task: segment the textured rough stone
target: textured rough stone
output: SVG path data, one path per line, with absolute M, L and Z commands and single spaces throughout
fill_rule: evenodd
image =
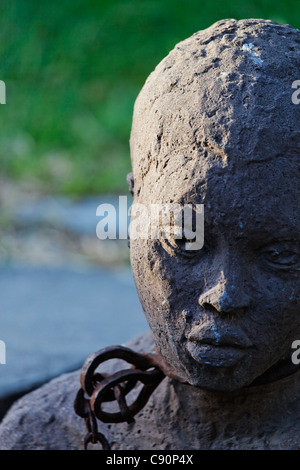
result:
M 295 152 L 299 151 L 299 107 L 292 104 L 292 81 L 299 79 L 300 57 L 299 48 L 300 32 L 288 25 L 281 25 L 268 20 L 240 20 L 229 19 L 220 21 L 179 43 L 158 65 L 148 78 L 135 103 L 131 139 L 131 154 L 134 179 L 135 195 L 142 200 L 151 188 L 156 188 L 152 197 L 161 200 L 177 198 L 177 184 L 172 183 L 178 176 L 180 183 L 190 188 L 198 179 L 198 157 L 203 156 L 201 163 L 203 179 L 212 162 L 204 163 L 210 151 L 215 153 L 214 159 L 221 167 L 233 160 L 252 161 L 266 160 L 270 152 L 280 155 L 293 144 Z

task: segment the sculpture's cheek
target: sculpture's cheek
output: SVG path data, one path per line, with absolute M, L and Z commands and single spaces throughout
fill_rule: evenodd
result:
M 168 362 L 191 383 L 198 386 L 222 390 L 229 390 L 249 384 L 283 356 L 292 352 L 291 347 L 293 341 L 300 338 L 300 331 L 298 318 L 300 285 L 297 276 L 285 277 L 285 282 L 278 276 L 257 267 L 249 272 L 249 277 L 243 282 L 236 284 L 234 293 L 232 282 L 224 282 L 226 296 L 232 298 L 232 310 L 236 302 L 243 300 L 246 294 L 249 301 L 244 311 L 225 311 L 217 310 L 219 304 L 208 297 L 208 305 L 201 306 L 199 300 L 205 293 L 209 286 L 217 291 L 214 295 L 218 296 L 218 286 L 213 285 L 219 269 L 201 269 L 194 263 L 193 267 L 187 262 L 173 256 L 163 250 L 159 243 L 137 241 L 132 246 L 132 266 L 140 299 L 157 346 Z M 190 343 L 188 339 L 191 331 L 195 326 L 216 339 L 220 335 L 224 337 L 230 333 L 238 342 L 246 337 L 250 347 L 245 352 L 227 348 L 201 348 L 196 342 Z M 228 275 L 241 281 L 233 265 Z M 221 288 L 220 295 L 225 297 Z M 140 253 L 145 253 L 141 258 Z

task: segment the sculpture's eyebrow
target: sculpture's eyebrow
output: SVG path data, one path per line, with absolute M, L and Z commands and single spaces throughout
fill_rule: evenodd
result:
M 245 222 L 245 218 L 232 217 L 228 214 L 217 218 L 217 220 L 209 210 L 204 211 L 204 235 L 206 240 L 212 239 L 216 240 L 220 238 L 227 239 L 231 237 L 232 241 L 242 239 L 252 243 L 261 244 L 275 242 L 288 242 L 300 243 L 300 233 L 299 226 L 293 223 L 281 223 L 273 218 L 263 217 L 259 220 L 255 220 L 255 217 L 251 218 L 251 213 Z

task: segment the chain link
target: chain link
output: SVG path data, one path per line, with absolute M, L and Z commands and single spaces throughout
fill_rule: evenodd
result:
M 104 450 L 110 450 L 110 446 L 105 436 L 98 431 L 96 418 L 105 423 L 115 423 L 124 422 L 131 423 L 135 421 L 134 417 L 146 404 L 154 391 L 164 378 L 168 376 L 182 382 L 181 377 L 171 369 L 164 359 L 157 351 L 153 354 L 141 354 L 122 346 L 111 346 L 98 351 L 87 358 L 81 371 L 80 379 L 81 387 L 77 393 L 74 405 L 75 413 L 85 420 L 87 432 L 83 442 L 83 449 L 87 449 L 89 443 L 93 444 L 100 442 Z M 95 372 L 101 364 L 110 359 L 121 359 L 132 365 L 129 369 L 121 370 L 111 375 Z M 134 401 L 129 406 L 125 398 L 136 386 L 139 381 L 143 385 Z M 112 413 L 103 410 L 102 404 L 117 401 L 119 411 Z

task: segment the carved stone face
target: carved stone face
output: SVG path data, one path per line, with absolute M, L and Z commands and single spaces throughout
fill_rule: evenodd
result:
M 245 86 L 225 95 L 221 84 L 218 90 L 214 90 L 206 83 L 190 83 L 173 95 L 164 91 L 159 100 L 160 77 L 168 69 L 174 84 L 178 83 L 174 78 L 180 69 L 183 76 L 194 57 L 187 51 L 183 64 L 175 65 L 174 54 L 163 63 L 149 80 L 137 101 L 131 139 L 135 200 L 148 206 L 152 203 L 204 204 L 204 247 L 198 251 L 188 252 L 175 239 L 161 240 L 131 240 L 131 263 L 140 300 L 159 351 L 186 381 L 196 386 L 218 390 L 233 390 L 247 385 L 281 359 L 290 355 L 292 342 L 300 337 L 300 248 L 299 235 L 300 231 L 299 136 L 293 132 L 299 129 L 299 110 L 293 109 L 288 91 L 291 85 L 288 80 L 279 86 L 275 79 L 266 85 L 264 72 L 257 71 L 262 63 L 251 63 L 253 56 L 244 58 L 243 53 L 249 49 L 240 46 L 253 43 L 246 34 L 253 33 L 258 51 L 263 49 L 270 30 L 274 46 L 278 27 L 265 22 L 266 38 L 259 44 L 259 32 L 255 35 L 252 30 L 261 31 L 257 19 L 246 22 L 229 21 L 219 23 L 216 27 L 218 35 L 212 31 L 200 37 L 200 43 L 209 44 L 207 37 L 218 37 L 221 43 L 229 31 L 241 49 L 240 61 L 224 56 L 224 68 L 216 72 L 214 78 L 233 73 L 243 77 L 241 70 L 252 71 L 252 91 L 248 88 L 250 76 L 246 73 Z M 267 92 L 279 106 L 271 106 L 267 118 L 259 105 Z M 289 117 L 286 131 L 281 127 L 282 109 Z M 278 64 L 279 56 L 274 58 L 268 53 L 262 60 L 268 61 L 267 70 L 273 59 Z M 210 116 L 199 115 L 197 110 L 206 109 L 204 99 L 210 111 Z M 222 62 L 221 47 L 216 43 L 217 55 Z M 167 78 L 163 75 L 161 87 L 165 90 Z M 187 50 L 194 47 L 193 42 L 187 42 Z M 139 125 L 139 117 L 143 113 L 143 124 Z M 191 70 L 198 68 L 192 63 Z M 278 42 L 283 40 L 278 33 Z M 157 96 L 151 101 L 154 91 Z M 216 111 L 211 110 L 215 102 Z
M 298 202 L 300 198 L 299 177 L 299 163 L 288 165 L 288 156 L 274 159 L 267 166 L 265 162 L 243 165 L 239 168 L 211 166 L 204 185 L 202 179 L 197 189 L 179 194 L 180 201 L 203 203 L 205 210 L 205 244 L 201 250 L 185 253 L 181 243 L 175 240 L 131 240 L 131 260 L 137 288 L 142 305 L 159 350 L 169 362 L 191 384 L 215 389 L 228 390 L 247 385 L 282 357 L 290 354 L 292 341 L 300 338 L 299 300 L 300 296 L 300 256 L 299 235 L 300 223 Z

